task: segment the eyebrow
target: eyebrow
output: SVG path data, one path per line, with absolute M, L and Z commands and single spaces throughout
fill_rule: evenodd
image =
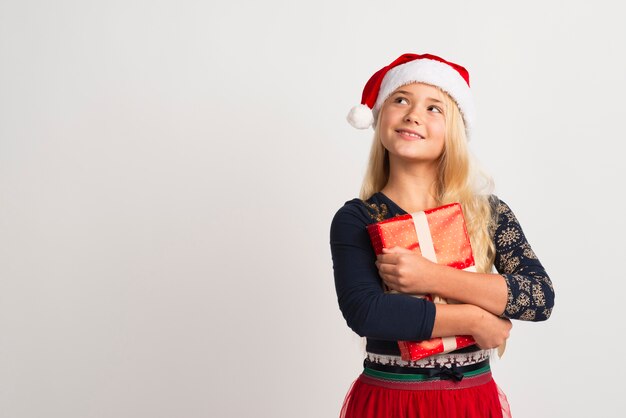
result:
M 426 100 L 430 100 L 429 101 L 441 104 L 443 104 L 443 102 L 437 99 L 431 97 L 427 97 Z M 407 91 L 401 90 L 399 90 L 394 93 L 395 94 L 401 94 L 410 95 L 412 96 L 413 94 Z

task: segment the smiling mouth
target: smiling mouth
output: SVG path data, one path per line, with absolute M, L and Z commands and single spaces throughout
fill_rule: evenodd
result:
M 403 130 L 396 130 L 396 132 L 400 134 L 411 138 L 420 139 L 424 139 L 424 137 L 414 132 Z

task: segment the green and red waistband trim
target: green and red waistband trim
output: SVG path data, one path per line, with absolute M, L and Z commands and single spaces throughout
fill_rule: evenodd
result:
M 466 366 L 462 366 L 423 368 L 416 368 L 379 364 L 370 362 L 365 359 L 364 364 L 364 370 L 359 379 L 364 383 L 395 389 L 412 390 L 435 390 L 468 388 L 489 382 L 492 378 L 488 360 Z

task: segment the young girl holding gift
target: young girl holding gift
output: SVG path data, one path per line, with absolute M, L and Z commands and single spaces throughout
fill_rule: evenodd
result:
M 404 54 L 372 76 L 363 90 L 362 103 L 350 112 L 347 120 L 355 127 L 362 129 L 374 126 L 374 136 L 367 170 L 359 198 L 348 201 L 335 214 L 329 231 L 336 290 L 340 309 L 349 327 L 367 340 L 363 373 L 355 380 L 347 394 L 341 412 L 341 418 L 444 417 L 509 417 L 510 413 L 506 398 L 492 379 L 489 366 L 491 352 L 508 338 L 512 319 L 541 322 L 550 316 L 554 300 L 553 284 L 527 241 L 515 216 L 509 207 L 494 195 L 480 192 L 476 186 L 485 179 L 473 168 L 467 146 L 475 117 L 467 69 L 433 55 Z M 385 250 L 376 257 L 366 229 L 367 225 L 397 216 L 433 208 L 453 202 L 461 203 L 471 243 L 477 272 L 468 272 L 432 262 L 415 252 L 397 247 Z M 415 341 L 455 335 L 472 335 L 478 344 L 466 348 L 413 361 L 402 361 L 397 340 Z M 434 294 L 459 302 L 454 304 L 437 304 L 410 294 Z M 396 292 L 385 292 L 383 284 Z M 491 273 L 494 265 L 499 274 Z

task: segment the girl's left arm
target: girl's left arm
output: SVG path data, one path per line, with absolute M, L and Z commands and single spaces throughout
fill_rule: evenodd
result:
M 501 277 L 505 280 L 507 291 L 507 302 L 502 316 L 512 319 L 531 321 L 544 321 L 550 317 L 554 304 L 555 295 L 553 285 L 550 278 L 528 242 L 516 217 L 507 204 L 495 197 L 496 201 L 495 210 L 498 216 L 497 228 L 494 237 L 494 242 L 496 246 L 496 255 L 494 264 Z
M 549 318 L 554 304 L 554 290 L 551 280 L 527 241 L 520 225 L 510 208 L 502 201 L 494 197 L 494 208 L 498 219 L 493 237 L 496 249 L 495 266 L 499 274 L 468 272 L 430 262 L 421 256 L 404 249 L 384 250 L 388 255 L 379 256 L 378 266 L 387 285 L 396 290 L 407 293 L 430 293 L 461 302 L 476 305 L 494 314 L 505 318 L 532 321 L 542 321 Z

